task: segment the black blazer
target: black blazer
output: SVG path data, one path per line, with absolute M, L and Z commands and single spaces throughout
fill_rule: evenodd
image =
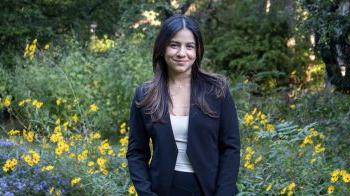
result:
M 189 119 L 187 151 L 186 152 L 198 179 L 205 196 L 230 196 L 235 195 L 238 191 L 236 186 L 236 182 L 240 163 L 240 145 L 239 128 L 235 106 L 227 86 L 225 94 L 225 98 L 216 98 L 215 95 L 210 95 L 205 98 L 211 109 L 216 111 L 221 117 L 215 119 L 205 115 L 194 102 L 193 96 L 191 92 Z M 152 122 L 150 115 L 145 115 L 143 108 L 137 108 L 135 102 L 141 100 L 145 94 L 145 85 L 136 88 L 135 95 L 132 102 L 129 122 L 130 128 L 128 149 L 126 157 L 127 157 L 130 176 L 139 196 L 168 196 L 170 191 L 178 152 L 170 122 L 170 116 L 167 115 L 162 119 L 169 123 L 164 123 Z M 150 163 L 151 156 L 149 144 L 150 137 L 152 139 L 153 149 L 153 155 Z

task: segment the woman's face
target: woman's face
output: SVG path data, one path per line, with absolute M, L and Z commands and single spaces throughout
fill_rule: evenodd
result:
M 175 74 L 175 75 L 179 74 L 184 73 L 190 74 L 192 66 L 196 59 L 196 49 L 195 38 L 192 32 L 186 28 L 184 28 L 175 34 L 175 35 L 170 41 L 165 50 L 165 60 L 167 64 L 169 74 Z

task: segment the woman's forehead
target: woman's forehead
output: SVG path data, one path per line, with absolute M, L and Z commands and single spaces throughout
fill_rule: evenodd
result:
M 170 40 L 170 42 L 177 42 L 184 43 L 182 42 L 189 43 L 195 43 L 195 38 L 192 32 L 186 28 L 185 28 L 181 30 L 176 33 Z

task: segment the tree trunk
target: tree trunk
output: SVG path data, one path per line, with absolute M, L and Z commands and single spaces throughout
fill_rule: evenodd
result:
M 326 65 L 326 87 L 329 86 L 329 83 L 335 86 L 337 90 L 350 90 L 350 56 L 349 58 L 350 50 L 350 45 L 348 35 L 350 31 L 350 24 L 344 19 L 349 17 L 350 1 L 341 1 L 338 6 L 335 12 L 336 12 L 339 18 L 339 25 L 337 26 L 333 35 L 329 35 L 331 40 L 328 47 L 321 46 L 321 55 Z

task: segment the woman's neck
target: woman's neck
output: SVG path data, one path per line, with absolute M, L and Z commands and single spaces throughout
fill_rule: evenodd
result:
M 173 86 L 181 88 L 184 87 L 188 87 L 190 85 L 191 81 L 191 75 L 190 73 L 188 74 L 179 74 L 177 75 L 173 74 L 169 74 L 168 82 L 169 86 Z

